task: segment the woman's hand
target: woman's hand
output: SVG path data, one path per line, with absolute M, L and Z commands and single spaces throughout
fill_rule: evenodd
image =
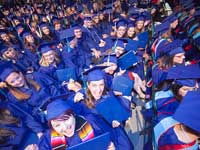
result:
M 113 142 L 111 142 L 107 149 L 108 150 L 115 150 L 115 146 Z
M 39 139 L 43 134 L 42 132 L 38 132 L 37 135 Z
M 74 98 L 74 101 L 75 103 L 80 101 L 84 99 L 84 94 L 83 94 L 79 92 L 77 92 Z
M 135 80 L 134 87 L 135 91 L 136 91 L 140 98 L 145 98 L 145 96 L 144 92 L 146 91 L 145 82 L 142 81 L 138 74 L 134 73 L 133 74 L 133 75 L 135 79 L 134 82 Z
M 26 146 L 25 150 L 38 150 L 39 149 L 37 145 L 35 144 L 31 144 L 27 146 Z
M 117 128 L 120 124 L 121 123 L 116 120 L 113 120 L 112 122 L 112 126 L 113 128 Z

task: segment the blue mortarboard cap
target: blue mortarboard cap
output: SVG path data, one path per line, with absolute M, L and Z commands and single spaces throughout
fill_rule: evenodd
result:
M 178 53 L 183 51 L 183 49 L 181 49 L 183 45 L 183 41 L 179 39 L 175 40 L 171 42 L 165 42 L 165 41 L 160 43 L 161 46 L 158 48 L 157 49 L 156 54 L 156 58 L 162 57 L 163 55 L 167 55 L 167 54 L 171 56 L 172 56 Z
M 76 30 L 77 29 L 81 29 L 81 26 L 78 24 L 73 24 L 72 26 L 71 24 L 71 29 Z
M 10 48 L 4 44 L 1 44 L 0 47 L 0 53 L 2 54 L 6 51 L 8 50 L 6 49 Z
M 110 139 L 110 133 L 107 132 L 107 133 L 102 134 L 98 136 L 96 136 L 93 138 L 89 140 L 73 146 L 71 146 L 68 148 L 66 149 L 71 150 L 91 150 L 89 149 L 94 148 L 96 150 L 103 150 L 107 149 L 109 145 L 111 140 Z
M 134 27 L 136 26 L 135 23 L 136 22 L 129 22 L 127 26 L 127 28 Z
M 5 80 L 9 75 L 11 73 L 15 71 L 15 70 L 10 62 L 4 62 L 6 63 L 1 63 L 0 66 L 1 70 L 0 68 L 0 79 L 1 81 L 5 81 Z
M 179 66 L 172 67 L 168 70 L 166 79 L 169 80 L 184 79 L 196 79 L 200 78 L 200 69 L 199 64 L 193 64 L 195 65 L 181 66 L 183 65 Z
M 39 26 L 42 30 L 43 27 L 49 27 L 49 25 L 45 22 L 43 22 L 39 24 Z
M 183 86 L 193 87 L 196 86 L 197 80 L 191 79 L 185 79 L 181 80 L 175 80 L 175 83 Z
M 125 48 L 124 43 L 122 40 L 117 40 L 116 47 L 118 47 Z
M 157 35 L 161 35 L 167 31 L 168 31 L 170 27 L 170 23 L 167 21 L 165 22 L 164 22 L 160 24 L 155 27 L 155 34 Z
M 108 55 L 103 58 L 102 63 L 107 62 L 111 62 L 117 64 L 117 58 L 115 54 L 113 55 Z
M 50 120 L 57 117 L 62 114 L 66 111 L 71 109 L 67 102 L 60 99 L 56 99 L 58 100 L 55 100 L 47 105 L 47 120 Z
M 200 132 L 200 126 L 199 122 L 200 118 L 199 112 L 200 114 L 200 102 L 199 98 L 200 96 L 199 92 L 193 91 L 191 91 L 187 93 L 187 94 L 183 99 L 181 103 L 177 109 L 173 116 L 173 118 L 181 123 L 182 123 L 188 127 L 189 127 L 194 130 L 198 132 Z
M 58 18 L 54 16 L 53 15 L 52 22 L 53 25 L 57 23 L 61 23 L 60 22 L 59 18 Z
M 77 77 L 75 68 L 67 68 L 63 69 L 60 69 L 56 70 L 56 74 L 59 81 L 61 82 L 65 81 L 69 81 L 70 79 L 77 80 Z
M 174 12 L 173 14 L 172 14 L 164 19 L 162 22 L 166 22 L 167 21 L 171 23 L 172 23 L 176 20 L 178 19 L 178 18 Z
M 139 43 L 138 41 L 134 40 L 128 39 L 128 42 L 125 48 L 126 51 L 131 51 L 129 50 L 136 51 L 137 51 Z
M 190 11 L 191 9 L 195 8 L 195 7 L 194 3 L 189 3 L 189 4 L 184 6 L 184 8 L 186 11 Z
M 116 27 L 119 28 L 120 26 L 124 26 L 127 27 L 127 22 L 124 20 L 123 19 L 119 20 L 116 24 Z
M 49 43 L 44 43 L 40 44 L 40 45 L 38 49 L 41 53 L 45 53 L 51 50 L 57 49 L 56 48 L 55 43 L 51 42 L 52 43 L 47 42 Z
M 9 33 L 8 32 L 8 31 L 4 29 L 0 29 L 0 35 L 5 34 Z
M 113 78 L 112 83 L 112 90 L 115 91 L 122 92 L 122 94 L 126 96 L 130 96 L 131 94 L 134 82 L 134 81 L 129 78 L 130 77 L 122 76 L 117 76 Z
M 24 40 L 26 36 L 31 35 L 31 32 L 28 30 L 23 30 L 23 31 L 20 35 Z
M 138 62 L 138 60 L 134 53 L 134 51 L 128 51 L 128 52 L 119 57 L 118 62 L 118 66 L 122 69 L 124 70 L 129 68 Z
M 184 53 L 184 51 L 182 47 L 177 47 L 177 48 L 170 50 L 169 55 L 172 56 L 173 56 L 180 53 Z
M 136 22 L 139 21 L 145 21 L 145 17 L 142 15 L 141 15 L 136 18 Z
M 62 30 L 58 32 L 58 34 L 59 40 L 68 39 L 69 39 L 74 37 L 74 32 L 72 28 L 67 29 L 63 30 Z
M 83 75 L 86 75 L 86 79 L 88 82 L 91 81 L 98 81 L 104 79 L 105 75 L 105 73 L 101 70 L 104 69 L 109 66 L 95 66 L 89 69 L 84 72 L 83 71 Z
M 92 17 L 84 17 L 84 20 L 89 21 L 93 20 L 92 19 Z

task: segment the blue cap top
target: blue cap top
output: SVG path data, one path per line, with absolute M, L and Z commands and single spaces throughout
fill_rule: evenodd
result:
M 180 53 L 184 53 L 184 51 L 182 47 L 178 47 L 176 48 L 171 50 L 169 53 L 170 56 L 173 56 Z
M 0 47 L 0 53 L 2 54 L 6 51 L 7 51 L 9 47 L 4 44 L 1 44 Z
M 176 111 L 174 115 L 173 114 L 173 118 L 181 123 L 182 123 L 188 127 L 189 127 L 194 130 L 198 132 L 200 132 L 200 126 L 199 122 L 200 118 L 199 112 L 200 114 L 200 102 L 199 98 L 200 96 L 199 92 L 195 91 L 191 91 L 187 93 L 187 94 L 183 99 Z
M 41 53 L 45 53 L 51 50 L 55 50 L 56 48 L 55 43 L 51 43 L 47 42 L 49 43 L 44 43 L 40 44 L 39 48 L 38 49 Z
M 113 78 L 112 83 L 112 90 L 114 91 L 123 92 L 121 93 L 125 96 L 130 96 L 133 88 L 134 81 L 129 78 L 130 77 L 122 76 L 117 76 Z
M 116 23 L 116 27 L 119 28 L 121 26 L 127 27 L 127 22 L 124 20 L 120 20 Z
M 103 60 L 102 59 L 102 63 L 107 62 L 111 62 L 117 64 L 117 58 L 115 54 L 113 55 L 109 55 L 105 56 Z
M 169 30 L 170 26 L 170 24 L 167 20 L 166 22 L 164 22 L 160 24 L 155 27 L 155 33 L 154 34 L 158 35 L 162 35 L 164 33 Z
M 174 12 L 173 14 L 172 14 L 164 19 L 162 22 L 166 22 L 167 21 L 171 23 L 172 23 L 176 20 L 178 19 L 178 18 Z
M 88 82 L 93 81 L 97 81 L 101 80 L 105 78 L 105 73 L 101 70 L 104 69 L 109 66 L 95 66 L 89 69 L 84 72 L 83 71 L 83 75 L 86 75 L 86 79 Z
M 168 70 L 166 79 L 169 80 L 175 80 L 179 79 L 177 80 L 186 79 L 196 79 L 200 78 L 200 68 L 198 64 L 194 64 L 196 65 L 181 66 L 183 65 L 180 66 L 172 67 Z M 177 81 L 180 83 L 181 83 L 181 81 Z M 183 81 L 182 83 L 184 83 Z
M 183 86 L 193 87 L 196 86 L 197 80 L 193 79 L 185 79 L 181 80 L 175 80 L 175 83 Z
M 63 100 L 59 99 L 55 100 L 49 104 L 47 106 L 47 120 L 50 120 L 57 117 L 65 112 L 69 110 L 71 110 L 71 109 L 67 102 Z
M 7 62 L 0 64 L 0 69 L 1 67 L 0 72 L 0 79 L 1 81 L 5 81 L 6 79 L 10 74 L 11 73 L 15 71 L 15 70 L 12 65 L 11 63 Z
M 26 36 L 31 35 L 31 32 L 28 30 L 24 30 L 20 35 L 24 40 L 26 37 Z
M 139 21 L 145 21 L 145 19 L 143 15 L 141 15 L 136 18 L 136 22 Z

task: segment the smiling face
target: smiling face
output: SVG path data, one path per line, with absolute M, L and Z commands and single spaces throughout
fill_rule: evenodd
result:
M 25 81 L 24 77 L 21 73 L 13 72 L 9 74 L 5 81 L 6 81 L 7 84 L 13 87 L 23 87 L 25 85 Z
M 74 135 L 75 129 L 75 123 L 76 125 L 75 117 L 72 115 L 70 115 L 68 119 L 58 120 L 60 119 L 51 120 L 51 124 L 53 129 L 58 133 L 67 137 L 72 137 Z
M 10 48 L 7 49 L 3 54 L 3 56 L 10 59 L 14 59 L 16 57 L 17 53 L 15 49 L 10 47 Z
M 185 58 L 185 53 L 179 53 L 175 55 L 174 54 L 173 60 L 173 64 L 182 64 L 184 62 Z
M 105 87 L 105 83 L 103 78 L 102 80 L 96 81 L 92 81 L 88 82 L 88 85 L 87 83 L 88 88 L 90 91 L 92 95 L 95 99 L 96 100 L 100 99 L 103 93 Z
M 48 51 L 42 54 L 42 55 L 44 59 L 48 64 L 52 64 L 54 62 L 55 58 L 55 52 L 53 50 L 49 50 L 51 51 Z
M 120 38 L 121 38 L 125 35 L 126 31 L 126 26 L 120 26 L 117 30 L 117 37 Z

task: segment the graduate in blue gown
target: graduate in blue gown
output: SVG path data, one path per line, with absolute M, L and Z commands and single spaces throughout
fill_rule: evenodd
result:
M 112 96 L 109 96 L 105 89 L 105 85 L 104 74 L 99 68 L 100 67 L 95 67 L 85 72 L 87 84 L 87 88 L 85 92 L 83 90 L 82 93 L 85 98 L 84 97 L 84 101 L 79 101 L 83 99 L 83 97 L 76 100 L 75 98 L 73 102 L 77 102 L 75 105 L 76 108 L 76 105 L 80 106 L 82 112 L 78 112 L 80 113 L 87 118 L 89 116 L 87 115 L 93 114 L 96 116 L 102 116 L 98 112 L 96 108 L 102 102 L 103 102 L 108 98 L 112 98 Z M 132 150 L 133 148 L 133 146 L 128 137 L 125 131 L 121 125 L 120 121 L 114 120 L 114 118 L 109 121 L 105 121 L 113 127 L 113 129 L 111 133 L 112 138 L 113 136 L 113 141 L 117 149 L 124 149 L 124 148 L 128 150 L 128 149 Z M 105 66 L 100 66 L 101 69 L 105 68 Z M 99 118 L 102 118 L 104 121 L 105 119 L 103 116 Z
M 5 84 L 5 86 L 8 90 L 8 92 L 7 97 L 10 102 L 15 104 L 23 110 L 29 114 L 34 116 L 35 120 L 36 119 L 45 125 L 45 121 L 43 112 L 41 108 L 51 96 L 60 95 L 61 91 L 54 86 L 46 84 L 44 87 L 45 84 L 40 84 L 36 81 L 25 77 L 20 71 L 15 69 L 9 64 L 5 63 L 1 65 L 2 71 L 1 69 L 0 77 L 1 81 Z M 45 81 L 48 82 L 48 80 Z
M 172 117 L 168 117 L 164 119 L 159 123 L 155 126 L 154 130 L 156 134 L 156 141 L 158 145 L 158 149 L 164 150 L 171 149 L 175 149 L 173 150 L 180 149 L 188 149 L 197 150 L 198 148 L 198 144 L 197 140 L 199 136 L 199 125 L 197 122 L 199 116 L 197 115 L 199 110 L 198 108 L 199 106 L 199 100 L 198 102 L 199 93 L 195 91 L 191 91 L 193 92 L 188 92 L 188 93 L 184 98 L 180 105 L 177 109 L 175 113 Z M 168 122 L 164 127 L 163 125 L 167 122 Z M 159 129 L 160 133 L 156 133 Z
M 42 135 L 43 129 L 40 124 L 35 121 L 30 115 L 26 115 L 24 112 L 19 109 L 16 109 L 16 105 L 11 105 L 9 102 L 5 101 L 1 101 L 0 104 L 0 115 L 1 113 L 0 122 L 0 133 L 1 131 L 0 140 L 0 149 L 8 150 L 15 149 L 23 150 L 27 148 L 27 149 L 32 148 L 33 150 L 37 150 L 38 148 L 37 144 L 39 140 L 39 139 Z
M 35 62 L 30 60 L 30 59 L 27 55 L 23 53 L 18 49 L 14 47 L 9 47 L 5 45 L 1 45 L 1 56 L 6 60 L 10 60 L 13 64 L 19 68 L 25 73 L 30 72 L 34 72 L 32 71 L 37 70 L 38 66 Z
M 56 70 L 60 69 L 64 69 L 65 67 L 65 63 L 64 65 L 63 59 L 62 61 L 56 51 L 56 48 L 54 43 L 43 43 L 45 44 L 41 44 L 39 50 L 41 52 L 41 56 L 40 61 L 39 63 L 40 67 L 38 71 L 49 76 L 54 79 L 57 80 L 56 71 Z
M 93 126 L 86 120 L 82 117 L 75 114 L 74 113 L 70 107 L 67 102 L 60 99 L 58 99 L 48 105 L 47 108 L 47 118 L 50 129 L 44 134 L 39 143 L 39 149 L 43 150 L 60 148 L 58 149 L 66 149 L 70 147 L 89 140 L 99 135 L 104 133 L 102 130 L 100 134 L 99 129 L 97 129 Z M 109 149 L 114 147 L 112 141 L 108 148 Z

